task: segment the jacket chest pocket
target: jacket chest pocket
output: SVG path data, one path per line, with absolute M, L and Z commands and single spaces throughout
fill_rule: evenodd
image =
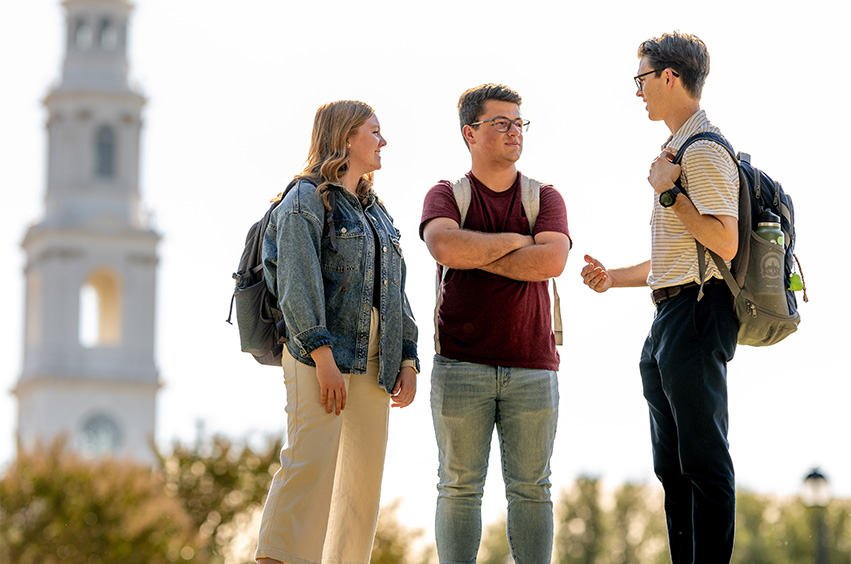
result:
M 360 270 L 363 257 L 365 241 L 364 226 L 361 222 L 348 219 L 336 218 L 334 228 L 334 236 L 336 247 L 336 253 L 333 248 L 330 235 L 326 235 L 323 239 L 323 249 L 321 263 L 323 270 L 330 272 L 356 271 Z

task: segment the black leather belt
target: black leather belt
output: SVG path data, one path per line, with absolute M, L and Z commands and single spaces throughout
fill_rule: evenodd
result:
M 654 304 L 657 305 L 668 299 L 676 296 L 686 289 L 699 286 L 698 282 L 692 282 L 681 285 L 661 288 L 651 291 L 651 298 Z M 725 283 L 723 279 L 713 277 L 705 281 L 705 285 L 721 284 Z

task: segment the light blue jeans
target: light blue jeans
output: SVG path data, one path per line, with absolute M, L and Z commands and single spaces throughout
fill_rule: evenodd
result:
M 507 535 L 512 554 L 517 564 L 550 564 L 553 535 L 553 511 L 550 493 L 550 466 L 558 415 L 558 387 L 556 371 L 492 366 L 458 361 L 435 355 L 431 383 L 431 406 L 439 454 L 439 476 L 435 531 L 439 559 L 442 564 L 475 563 L 481 537 L 481 505 L 494 427 L 498 433 L 507 502 Z

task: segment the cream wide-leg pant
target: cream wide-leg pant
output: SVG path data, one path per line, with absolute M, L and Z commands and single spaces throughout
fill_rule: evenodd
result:
M 388 430 L 389 408 L 388 393 L 377 384 L 378 364 L 378 313 L 373 307 L 369 343 L 369 355 L 367 375 L 343 374 L 347 391 L 346 407 L 339 416 L 328 414 L 320 402 L 320 389 L 314 368 L 296 361 L 290 354 L 284 354 L 283 365 L 287 396 L 287 440 L 281 452 L 281 467 L 274 476 L 264 508 L 255 558 L 271 558 L 290 564 L 365 564 L 369 562 L 377 523 Z

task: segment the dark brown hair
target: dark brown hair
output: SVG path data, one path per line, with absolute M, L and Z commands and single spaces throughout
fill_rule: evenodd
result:
M 692 97 L 699 100 L 702 94 L 702 89 L 710 69 L 710 57 L 706 46 L 702 40 L 694 35 L 675 31 L 671 33 L 666 33 L 659 37 L 644 41 L 638 48 L 638 58 L 647 58 L 651 68 L 655 70 L 658 77 L 664 69 L 671 68 L 678 74 L 683 86 Z
M 522 102 L 521 96 L 515 91 L 507 86 L 498 84 L 488 83 L 466 90 L 461 96 L 458 103 L 460 126 L 463 134 L 463 129 L 465 125 L 469 125 L 476 122 L 484 111 L 485 102 L 489 100 L 493 100 L 513 103 L 519 106 Z

